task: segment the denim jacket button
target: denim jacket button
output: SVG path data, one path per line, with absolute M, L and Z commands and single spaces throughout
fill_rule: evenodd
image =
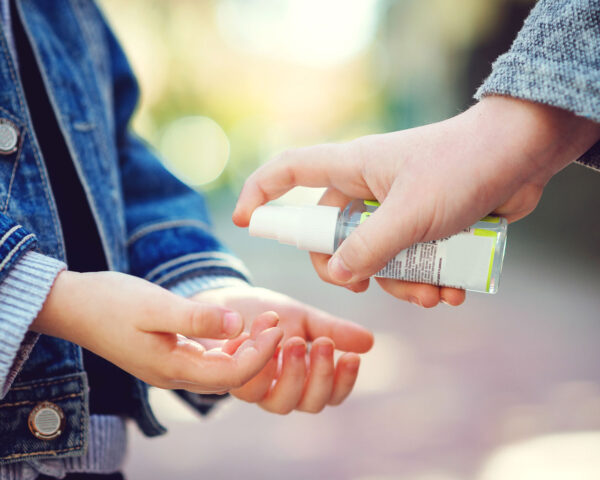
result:
M 0 118 L 0 155 L 7 155 L 12 153 L 17 150 L 18 142 L 18 130 L 16 126 L 11 122 L 9 120 Z
M 36 405 L 30 413 L 28 420 L 28 426 L 33 435 L 40 439 L 47 440 L 53 439 L 59 436 L 64 431 L 65 416 L 61 408 L 53 403 L 45 401 Z

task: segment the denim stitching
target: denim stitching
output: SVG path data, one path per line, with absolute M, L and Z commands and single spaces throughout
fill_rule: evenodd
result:
M 63 246 L 64 242 L 62 234 L 58 229 L 58 219 L 49 194 L 47 190 L 48 183 L 48 179 L 45 174 L 45 170 L 42 166 L 39 159 L 33 136 L 26 128 L 24 135 L 30 134 L 32 139 L 32 148 L 34 155 L 35 162 L 42 180 L 42 188 L 53 218 L 53 226 L 58 240 L 59 238 L 58 246 L 63 258 L 67 258 Z M 4 36 L 0 36 L 0 48 L 7 63 L 9 72 L 17 93 L 17 97 L 23 117 L 27 118 L 26 110 L 22 96 L 22 93 L 19 87 L 20 83 L 17 80 L 17 75 L 13 68 L 13 64 L 7 49 Z M 24 21 L 23 23 L 24 28 L 27 29 Z M 17 7 L 20 4 L 16 3 Z
M 207 252 L 203 252 L 187 254 L 160 264 L 147 273 L 144 278 L 148 280 L 162 271 L 181 263 L 182 264 L 190 260 L 196 260 L 205 259 L 212 260 L 217 259 L 226 261 L 228 260 L 233 264 L 238 264 L 240 268 L 244 268 L 243 263 L 238 259 L 232 255 L 217 251 L 209 251 Z
M 39 403 L 39 400 L 23 400 L 25 401 L 16 402 L 12 403 L 0 404 L 0 409 L 10 407 L 20 406 Z M 49 398 L 48 401 L 52 402 L 56 402 L 61 400 L 83 396 L 83 391 L 78 393 L 74 393 L 54 398 Z
M 26 390 L 30 389 L 43 387 L 48 386 L 75 381 L 81 383 L 80 378 L 65 378 L 67 379 L 62 379 L 49 382 L 39 383 L 34 383 L 30 385 L 14 386 L 16 387 L 11 388 L 11 391 Z
M 81 175 L 81 182 L 91 210 L 106 254 L 107 260 L 111 268 L 115 268 L 116 262 L 112 257 L 113 249 L 109 248 L 110 242 L 106 236 L 105 229 L 106 225 L 100 221 L 100 216 L 98 212 L 94 197 L 90 192 L 90 188 L 85 175 Z M 99 141 L 95 142 L 103 154 L 106 162 L 111 158 L 107 145 L 111 143 L 111 139 L 105 135 L 105 129 L 100 128 L 90 131 L 90 135 L 94 136 Z M 69 136 L 65 134 L 63 126 L 59 119 L 59 126 L 63 134 L 78 174 L 81 169 L 81 165 L 76 154 Z M 90 37 L 85 26 L 85 21 L 82 22 L 81 17 L 78 13 L 78 6 L 71 0 L 70 2 L 73 8 L 72 12 L 83 34 L 87 37 Z M 111 173 L 111 180 L 118 184 L 115 169 L 108 169 Z M 84 100 L 89 104 L 89 97 L 85 95 Z M 49 95 L 52 104 L 54 102 L 53 95 Z M 109 168 L 101 164 L 99 168 Z M 46 78 L 45 72 L 42 71 L 42 76 Z M 100 99 L 103 100 L 102 95 L 100 92 Z M 94 111 L 91 107 L 88 111 Z M 103 163 L 101 157 L 99 162 Z M 124 230 L 120 233 L 125 234 Z
M 186 265 L 170 272 L 155 280 L 154 283 L 161 285 L 165 283 L 175 277 L 179 275 L 187 272 L 191 270 L 204 268 L 209 267 L 223 267 L 237 272 L 242 275 L 244 273 L 234 268 L 229 264 L 225 262 L 216 260 L 214 261 L 208 261 L 194 262 Z
M 21 225 L 15 225 L 4 234 L 2 238 L 0 238 L 0 247 L 2 246 L 11 235 L 21 228 L 22 228 Z
M 21 133 L 19 141 L 19 145 L 12 171 L 7 194 L 7 198 L 4 206 L 1 213 L 7 213 L 9 201 L 11 196 L 12 188 L 16 174 L 17 166 L 19 163 L 22 151 L 24 144 L 24 132 L 26 127 L 19 121 L 18 117 L 14 116 L 11 112 L 0 106 L 0 111 L 10 119 L 14 123 L 15 123 Z
M 2 213 L 6 213 L 8 211 L 8 207 L 11 196 L 14 180 L 16 176 L 17 167 L 18 167 L 22 151 L 23 146 L 24 144 L 23 135 L 21 135 L 20 141 L 12 171 L 7 193 L 7 196 L 5 204 L 2 210 Z
M 126 245 L 130 246 L 141 238 L 153 232 L 170 228 L 186 226 L 196 227 L 207 232 L 210 232 L 210 226 L 202 221 L 189 219 L 182 220 L 176 220 L 160 222 L 147 225 L 140 227 L 135 231 L 132 234 L 127 241 Z
M 4 457 L 0 457 L 1 460 L 7 460 L 20 458 L 38 455 L 52 454 L 53 455 L 66 452 L 80 450 L 82 449 L 82 446 L 75 447 L 64 449 L 54 450 L 50 450 L 38 452 L 32 452 L 16 454 L 12 454 Z
M 34 234 L 29 234 L 22 239 L 9 253 L 0 263 L 0 272 L 4 267 L 12 258 L 19 250 L 23 245 L 24 243 L 32 238 L 36 237 L 35 236 Z

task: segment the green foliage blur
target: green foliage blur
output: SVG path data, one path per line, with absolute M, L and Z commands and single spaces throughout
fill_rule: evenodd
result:
M 278 151 L 291 147 L 330 141 L 341 141 L 362 135 L 406 128 L 446 118 L 467 107 L 477 86 L 488 73 L 494 56 L 508 48 L 533 0 L 364 0 L 319 2 L 314 0 L 180 0 L 172 2 L 161 0 L 101 0 L 101 4 L 129 56 L 141 86 L 142 97 L 133 127 L 162 153 L 168 167 L 193 186 L 208 191 L 225 188 L 237 191 L 248 174 Z M 204 120 L 185 124 L 187 131 L 177 127 L 175 135 L 169 130 L 179 118 L 200 117 Z M 211 140 L 216 145 L 203 148 Z M 212 166 L 204 173 L 203 166 Z

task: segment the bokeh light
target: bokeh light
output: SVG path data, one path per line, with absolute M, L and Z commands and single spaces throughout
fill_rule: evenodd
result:
M 331 67 L 349 60 L 368 46 L 376 32 L 376 25 L 379 0 L 327 0 L 223 0 L 218 5 L 218 23 L 222 34 L 232 44 L 249 52 L 257 53 L 288 62 L 317 67 Z
M 166 127 L 159 140 L 159 149 L 167 166 L 175 175 L 188 184 L 195 187 L 207 184 L 217 179 L 224 169 L 229 158 L 230 147 L 228 137 L 220 126 L 212 119 L 202 116 L 189 116 L 177 120 L 171 123 Z

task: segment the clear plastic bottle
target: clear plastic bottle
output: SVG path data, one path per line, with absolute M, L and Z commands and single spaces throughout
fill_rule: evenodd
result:
M 461 232 L 448 238 L 416 244 L 400 252 L 382 269 L 374 276 L 462 288 L 473 291 L 492 293 L 497 293 L 506 244 L 507 222 L 503 217 L 488 216 Z M 263 206 L 255 210 L 250 221 L 250 235 L 275 239 L 280 242 L 315 252 L 332 254 L 348 236 L 378 208 L 379 204 L 373 201 L 354 200 L 341 213 L 339 208 L 323 206 L 289 207 L 285 206 Z

